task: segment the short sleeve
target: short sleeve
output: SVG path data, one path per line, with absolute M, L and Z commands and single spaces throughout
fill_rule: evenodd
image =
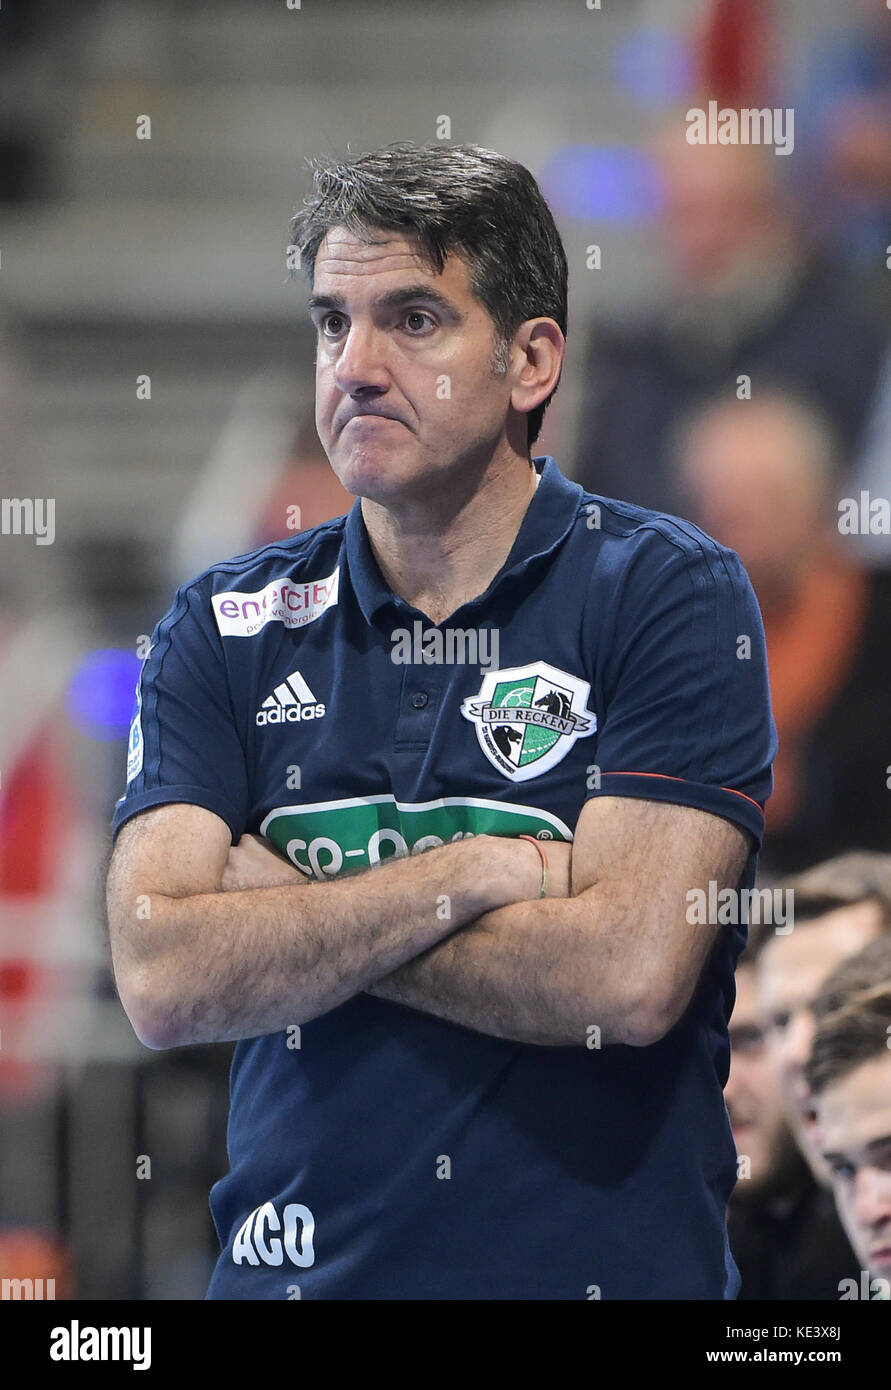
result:
M 657 531 L 650 531 L 618 586 L 610 624 L 597 656 L 601 712 L 596 761 L 600 774 L 590 795 L 629 796 L 687 805 L 728 818 L 751 832 L 759 848 L 764 828 L 763 807 L 772 790 L 772 764 L 776 751 L 776 732 L 771 714 L 764 630 L 753 588 L 737 556 L 691 527 L 680 543 Z
M 248 784 L 245 754 L 233 716 L 226 666 L 214 626 L 209 597 L 198 582 L 178 590 L 173 606 L 156 627 L 137 687 L 136 709 L 129 735 L 126 790 L 114 808 L 112 835 L 135 813 L 164 803 L 185 802 L 201 806 L 220 816 L 228 825 L 234 842 L 241 838 L 246 824 L 248 805 Z

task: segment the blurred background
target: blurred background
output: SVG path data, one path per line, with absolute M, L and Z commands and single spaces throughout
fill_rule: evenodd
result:
M 152 629 L 180 584 L 214 561 L 345 512 L 352 501 L 329 472 L 313 426 L 313 341 L 302 284 L 286 274 L 287 222 L 309 189 L 308 156 L 355 153 L 401 139 L 472 141 L 519 159 L 534 172 L 556 215 L 571 266 L 568 353 L 562 382 L 536 447 L 592 491 L 688 516 L 741 554 L 763 606 L 781 748 L 761 867 L 775 884 L 846 852 L 891 850 L 891 519 L 891 15 L 883 0 L 611 0 L 433 4 L 264 0 L 83 0 L 78 6 L 6 0 L 0 12 L 0 464 L 4 507 L 0 535 L 0 1275 L 55 1278 L 57 1298 L 202 1298 L 217 1251 L 206 1195 L 224 1169 L 229 1045 L 152 1053 L 138 1044 L 111 985 L 102 903 L 112 805 L 122 791 L 134 688 Z M 794 148 L 688 145 L 685 111 L 719 105 L 793 109 Z M 839 901 L 879 900 L 871 878 Z M 851 1255 L 838 1230 L 840 1268 Z

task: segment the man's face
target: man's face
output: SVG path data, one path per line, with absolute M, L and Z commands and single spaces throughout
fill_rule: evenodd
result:
M 762 603 L 782 598 L 795 588 L 822 536 L 822 520 L 825 508 L 824 489 L 812 439 L 788 408 L 773 399 L 759 402 L 732 401 L 710 409 L 690 431 L 680 462 L 680 475 L 696 519 L 706 531 L 738 554 Z
M 748 1177 L 742 1176 L 734 1190 L 734 1201 L 745 1201 L 760 1194 L 781 1179 L 790 1164 L 790 1152 L 796 1149 L 785 1119 L 785 1109 L 776 1071 L 771 1064 L 758 1011 L 758 986 L 753 965 L 741 965 L 737 971 L 737 999 L 730 1022 L 730 1071 L 724 1093 L 738 1155 L 749 1160 Z
M 486 309 L 471 292 L 468 266 L 458 255 L 448 256 L 442 275 L 435 275 L 420 254 L 417 242 L 396 232 L 379 232 L 380 244 L 367 245 L 340 226 L 327 233 L 316 255 L 310 309 L 317 336 L 316 383 L 316 426 L 334 471 L 347 491 L 383 504 L 428 499 L 453 487 L 460 473 L 479 476 L 505 434 L 511 398 L 512 375 L 493 375 L 494 327 Z M 522 438 L 525 442 L 526 419 L 521 417 Z
M 749 146 L 693 146 L 673 135 L 661 145 L 662 202 L 661 219 L 668 259 L 687 291 L 706 290 L 718 284 L 746 256 L 751 257 L 753 248 L 762 252 L 762 261 L 783 228 L 782 212 L 770 186 L 769 167 L 761 151 Z
M 885 1049 L 829 1085 L 816 1099 L 824 1160 L 829 1168 L 839 1217 L 862 1266 L 876 1276 L 891 1280 L 891 1051 Z
M 753 965 L 741 965 L 736 972 L 736 1000 L 730 1023 L 731 1064 L 725 1095 L 738 1155 L 749 1159 L 748 1177 L 742 1176 L 734 1192 L 734 1201 L 745 1201 L 780 1183 L 790 1164 L 789 1159 L 796 1150 L 786 1122 L 782 1093 L 775 1070 L 771 1064 L 758 1011 L 757 981 Z
M 818 919 L 801 925 L 785 936 L 774 936 L 758 957 L 759 1008 L 766 1032 L 771 1060 L 781 1085 L 788 1122 L 801 1151 L 819 1182 L 828 1187 L 831 1178 L 822 1156 L 813 1101 L 804 1078 L 804 1067 L 810 1054 L 815 1028 L 811 1004 L 826 979 L 842 961 L 858 952 L 881 932 L 881 912 L 875 902 L 867 901 L 833 911 Z

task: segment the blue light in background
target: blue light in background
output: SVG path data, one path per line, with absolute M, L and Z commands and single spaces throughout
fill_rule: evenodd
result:
M 597 219 L 623 223 L 641 222 L 651 218 L 659 210 L 661 182 L 656 163 L 639 148 L 628 146 L 601 147 L 579 144 L 564 147 L 553 155 L 541 171 L 539 181 L 546 199 L 556 214 L 581 220 Z
M 66 705 L 68 716 L 77 729 L 88 737 L 101 741 L 108 741 L 126 736 L 135 707 L 135 691 L 142 664 L 132 651 L 117 649 L 100 649 L 85 656 L 73 673 L 66 694 Z
M 693 58 L 689 44 L 682 35 L 655 27 L 635 30 L 618 42 L 611 56 L 612 77 L 618 88 L 627 96 L 644 106 L 666 105 L 679 101 L 692 90 L 695 75 Z

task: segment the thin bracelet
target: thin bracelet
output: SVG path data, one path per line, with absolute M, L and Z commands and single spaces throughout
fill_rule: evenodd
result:
M 542 874 L 539 895 L 539 899 L 544 898 L 546 895 L 549 882 L 549 864 L 544 850 L 541 844 L 533 835 L 523 834 L 516 838 L 528 841 L 534 845 L 540 855 L 542 862 Z

